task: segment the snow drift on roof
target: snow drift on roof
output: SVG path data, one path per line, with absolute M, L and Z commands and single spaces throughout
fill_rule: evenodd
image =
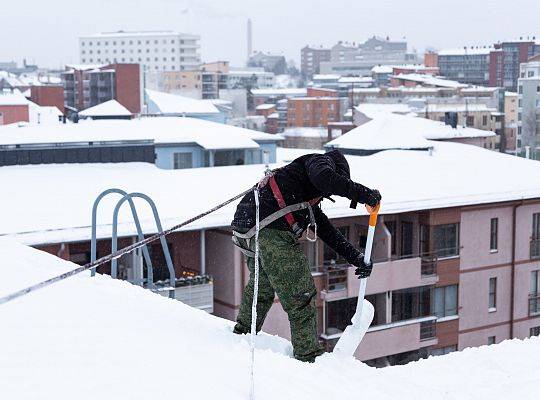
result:
M 0 167 L 0 181 L 4 192 L 11 195 L 3 197 L 0 212 L 0 235 L 10 234 L 29 244 L 87 241 L 90 236 L 89 215 L 94 200 L 100 192 L 112 187 L 119 187 L 127 191 L 143 191 L 155 200 L 165 229 L 212 207 L 216 204 L 245 190 L 262 178 L 265 165 L 253 165 L 177 170 L 164 170 L 147 163 L 121 163 L 117 164 L 84 164 L 38 165 Z M 370 156 L 347 156 L 353 180 L 379 189 L 385 198 L 381 212 L 385 214 L 534 198 L 540 198 L 540 182 L 529 177 L 540 176 L 540 163 L 464 144 L 428 141 L 433 148 L 432 154 L 426 151 L 386 150 Z M 230 226 L 236 204 L 232 204 L 184 228 L 189 230 Z M 349 209 L 350 201 L 336 196 L 336 203 L 323 202 L 323 209 L 331 219 L 355 216 L 365 211 Z M 98 218 L 98 237 L 111 237 L 111 216 L 117 199 L 109 198 L 100 207 Z M 134 235 L 136 231 L 127 209 L 120 216 L 119 235 Z M 156 229 L 149 209 L 141 206 L 140 215 L 144 231 L 151 234 Z
M 85 117 L 114 116 L 131 116 L 132 114 L 127 108 L 114 99 L 113 99 L 97 105 L 86 109 L 78 113 L 80 116 Z
M 158 113 L 167 114 L 186 114 L 190 115 L 197 114 L 216 114 L 220 112 L 212 103 L 177 95 L 162 92 L 146 89 L 148 100 L 155 104 Z M 153 110 L 149 110 L 152 114 Z
M 19 90 L 15 90 L 12 92 L 4 92 L 0 91 L 0 105 L 10 106 L 17 105 L 27 105 L 30 103 L 29 102 Z
M 469 85 L 455 81 L 439 78 L 441 77 L 435 77 L 431 75 L 423 74 L 409 73 L 411 74 L 406 74 L 392 75 L 391 78 L 395 78 L 401 80 L 405 80 L 415 82 L 426 85 L 438 87 L 449 88 L 454 88 L 454 89 L 467 87 Z
M 22 126 L 15 124 L 0 127 L 0 145 L 32 144 L 43 143 L 56 143 L 140 140 L 153 140 L 157 145 L 167 143 L 195 143 L 206 149 L 212 150 L 223 149 L 258 148 L 256 141 L 276 141 L 282 139 L 280 135 L 275 135 L 189 117 L 151 117 L 129 120 L 83 120 L 76 124 L 26 124 Z
M 0 385 L 4 399 L 39 399 L 119 399 L 145 400 L 171 397 L 171 392 L 183 399 L 247 399 L 249 395 L 249 337 L 232 334 L 233 323 L 158 295 L 134 285 L 105 276 L 83 273 L 0 307 L 2 326 L 0 333 Z M 364 398 L 382 400 L 411 399 L 512 399 L 531 400 L 537 398 L 537 378 L 539 374 L 540 338 L 506 341 L 496 345 L 473 348 L 396 367 L 371 368 L 352 358 L 340 359 L 330 354 L 323 355 L 313 364 L 302 363 L 290 357 L 291 345 L 283 339 L 260 333 L 256 341 L 255 370 L 256 400 L 293 399 L 327 400 Z M 79 266 L 54 256 L 10 241 L 0 240 L 0 296 Z

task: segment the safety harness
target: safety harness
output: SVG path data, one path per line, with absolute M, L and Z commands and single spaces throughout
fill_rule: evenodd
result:
M 268 184 L 277 203 L 280 209 L 260 221 L 258 229 L 262 229 L 280 218 L 284 217 L 296 238 L 301 237 L 303 230 L 295 219 L 292 213 L 304 209 L 308 209 L 310 217 L 310 223 L 308 224 L 306 238 L 313 243 L 317 240 L 317 226 L 312 207 L 316 205 L 321 201 L 321 196 L 311 200 L 287 206 L 281 191 L 274 176 L 276 170 L 267 170 L 263 179 L 256 185 L 259 190 Z M 238 247 L 242 253 L 248 257 L 254 258 L 254 252 L 248 248 L 251 240 L 257 231 L 255 226 L 243 233 L 233 230 L 233 235 L 232 240 L 234 245 Z M 309 234 L 309 228 L 312 228 L 314 233 L 312 237 Z M 244 239 L 242 242 L 238 239 Z

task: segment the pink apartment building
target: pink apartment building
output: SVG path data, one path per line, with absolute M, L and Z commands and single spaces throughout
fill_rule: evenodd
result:
M 375 318 L 355 356 L 373 366 L 400 364 L 423 357 L 540 334 L 540 182 L 530 177 L 540 176 L 540 163 L 489 151 L 478 147 L 457 143 L 436 142 L 410 137 L 408 142 L 385 148 L 386 140 L 370 141 L 369 155 L 348 155 L 353 179 L 380 189 L 383 195 L 383 205 L 376 232 L 374 252 L 374 272 L 368 281 L 367 298 L 375 307 Z M 89 218 L 92 201 L 101 191 L 113 186 L 144 191 L 155 200 L 166 228 L 192 216 L 243 190 L 261 176 L 264 167 L 255 165 L 163 171 L 151 165 L 121 163 L 114 165 L 40 165 L 40 179 L 32 187 L 32 192 L 40 194 L 40 202 L 28 202 L 24 187 L 35 171 L 25 166 L 0 167 L 0 177 L 10 195 L 0 213 L 3 223 L 0 233 L 80 263 L 89 261 Z M 213 314 L 232 320 L 237 314 L 243 287 L 249 277 L 243 256 L 231 243 L 230 221 L 235 207 L 229 207 L 167 238 L 177 274 L 187 271 L 213 275 Z M 354 312 L 358 282 L 351 268 L 320 241 L 313 243 L 301 240 L 318 290 L 319 331 L 321 340 L 330 351 Z M 363 209 L 351 210 L 345 200 L 336 198 L 336 203 L 325 204 L 323 209 L 344 234 L 360 248 L 364 245 L 368 217 Z M 263 328 L 267 332 L 289 338 L 288 318 L 277 297 Z M 104 203 L 98 221 L 98 257 L 110 253 L 110 219 L 114 203 Z M 367 147 L 353 135 L 347 144 L 348 133 L 328 144 L 350 154 Z M 127 213 L 121 220 L 121 247 L 132 242 L 136 233 Z M 163 261 L 159 246 L 153 246 L 151 252 L 157 268 Z M 27 204 L 35 204 L 19 215 L 8 215 L 6 211 Z M 152 223 L 142 223 L 146 234 L 156 231 Z M 149 220 L 149 210 L 141 212 L 141 220 Z M 417 148 L 422 140 L 430 145 L 425 148 Z M 107 265 L 98 272 L 109 273 Z M 78 178 L 77 190 L 71 190 Z

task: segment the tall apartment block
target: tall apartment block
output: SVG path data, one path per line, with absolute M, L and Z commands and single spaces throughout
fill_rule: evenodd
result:
M 528 62 L 521 64 L 518 82 L 518 146 L 522 149 L 528 146 L 532 156 L 537 159 L 540 159 L 540 55 L 532 58 Z
M 304 77 L 311 78 L 315 74 L 320 74 L 320 66 L 321 62 L 330 61 L 331 59 L 331 50 L 327 48 L 320 47 L 314 46 L 306 46 L 301 49 L 301 72 Z
M 440 74 L 446 78 L 464 83 L 483 86 L 489 85 L 490 71 L 490 53 L 495 49 L 491 47 L 475 47 L 469 48 L 465 47 L 456 49 L 443 50 L 438 53 L 438 65 Z
M 520 38 L 519 40 L 503 42 L 499 44 L 495 44 L 496 51 L 492 52 L 490 56 L 490 86 L 495 86 L 504 87 L 509 90 L 516 91 L 520 69 L 520 64 L 525 62 L 532 57 L 540 53 L 540 41 L 536 41 L 536 37 L 530 38 Z
M 115 32 L 105 32 L 79 38 L 79 61 L 84 64 L 137 63 L 141 65 L 144 71 L 152 72 L 196 69 L 200 62 L 200 36 L 172 31 L 119 31 Z
M 115 98 L 120 103 L 126 107 L 129 111 L 135 114 L 140 113 L 141 109 L 141 77 L 139 64 L 111 64 L 102 66 L 80 65 L 66 66 L 66 70 L 62 74 L 62 78 L 64 89 L 64 104 L 66 108 L 80 111 Z

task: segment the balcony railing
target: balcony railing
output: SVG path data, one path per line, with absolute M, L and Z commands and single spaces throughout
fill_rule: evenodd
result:
M 531 259 L 535 259 L 540 258 L 540 239 L 534 239 L 536 240 L 531 240 L 530 245 L 530 257 Z
M 349 264 L 340 265 L 332 264 L 322 267 L 326 275 L 326 290 L 329 292 L 344 290 L 347 288 L 347 280 Z
M 529 316 L 534 315 L 540 314 L 540 293 L 534 293 L 529 295 Z
M 425 321 L 420 323 L 420 340 L 427 340 L 432 339 L 436 337 L 436 320 L 431 320 L 429 321 Z

